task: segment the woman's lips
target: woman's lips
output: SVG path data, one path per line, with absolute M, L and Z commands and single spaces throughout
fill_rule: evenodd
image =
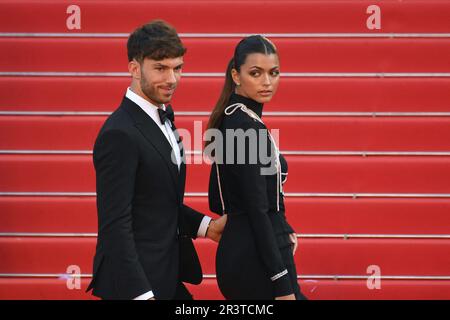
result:
M 258 93 L 263 96 L 270 96 L 272 95 L 272 91 L 268 90 L 263 90 L 265 91 L 259 91 Z

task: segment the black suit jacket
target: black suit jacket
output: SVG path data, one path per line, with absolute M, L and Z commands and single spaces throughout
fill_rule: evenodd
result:
M 120 107 L 107 119 L 99 133 L 94 146 L 93 158 L 96 174 L 97 207 L 98 213 L 98 235 L 96 251 L 93 266 L 93 278 L 87 290 L 93 289 L 93 295 L 106 299 L 132 299 L 152 289 L 156 299 L 169 299 L 173 298 L 177 284 L 180 279 L 179 269 L 184 270 L 183 277 L 193 279 L 195 283 L 201 281 L 201 269 L 191 238 L 195 238 L 203 215 L 183 204 L 186 170 L 184 161 L 179 169 L 171 159 L 172 148 L 164 135 L 154 121 L 135 103 L 124 97 Z M 182 247 L 187 250 L 180 252 L 180 236 L 183 236 Z M 182 262 L 180 266 L 180 255 Z

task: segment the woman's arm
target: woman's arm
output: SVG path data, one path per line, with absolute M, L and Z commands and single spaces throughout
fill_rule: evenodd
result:
M 256 163 L 250 163 L 251 153 L 258 152 L 259 156 L 260 143 L 257 138 L 256 149 L 253 142 L 246 138 L 245 149 L 245 164 L 238 164 L 226 165 L 233 173 L 230 178 L 234 180 L 231 184 L 237 187 L 241 202 L 249 216 L 252 231 L 256 244 L 258 252 L 261 257 L 268 274 L 274 286 L 275 296 L 279 297 L 289 295 L 293 293 L 293 289 L 278 247 L 274 231 L 270 220 L 268 216 L 269 206 L 268 202 L 266 177 L 263 173 L 264 166 L 260 159 L 257 159 Z M 260 129 L 266 130 L 263 126 L 256 122 L 252 121 L 240 126 L 244 131 L 249 130 L 256 130 L 256 137 L 258 137 Z M 235 155 L 238 155 L 239 148 L 235 146 Z

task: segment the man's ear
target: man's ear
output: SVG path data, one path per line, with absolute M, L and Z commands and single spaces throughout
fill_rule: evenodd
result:
M 128 68 L 129 72 L 133 79 L 135 79 L 140 80 L 141 76 L 141 71 L 140 64 L 134 59 L 128 63 Z
M 240 84 L 240 76 L 236 69 L 233 68 L 231 71 L 231 75 L 233 80 L 235 84 L 235 85 L 239 86 Z

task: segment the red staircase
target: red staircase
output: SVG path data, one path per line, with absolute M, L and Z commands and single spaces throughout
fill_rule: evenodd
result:
M 302 290 L 309 299 L 450 299 L 450 59 L 450 1 L 431 0 L 389 1 L 258 1 L 254 0 L 240 1 L 77 1 L 81 14 L 81 30 L 68 30 L 66 25 L 68 1 L 44 0 L 0 1 L 0 299 L 93 299 L 84 291 L 91 278 L 97 224 L 92 146 L 98 131 L 104 120 L 119 104 L 128 84 L 126 50 L 127 35 L 139 25 L 156 18 L 163 18 L 176 27 L 188 49 L 183 78 L 173 102 L 177 126 L 194 134 L 194 120 L 204 130 L 208 116 L 221 90 L 223 73 L 234 46 L 243 34 L 267 33 L 279 48 L 283 78 L 276 98 L 264 108 L 265 121 L 270 128 L 280 130 L 280 146 L 289 162 L 290 174 L 286 187 L 287 217 L 299 235 L 299 247 L 295 258 Z M 206 277 L 200 286 L 189 286 L 196 299 L 223 299 L 217 287 L 214 262 L 217 244 L 199 238 L 196 242 Z M 186 204 L 209 214 L 206 194 L 209 168 L 206 164 L 188 164 Z M 375 4 L 381 9 L 381 30 L 369 30 L 366 25 L 368 7 Z M 373 288 L 373 265 L 380 270 L 381 286 Z M 78 266 L 81 274 L 74 276 L 68 266 Z M 81 288 L 71 287 L 80 278 Z M 190 151 L 200 150 L 192 145 Z

